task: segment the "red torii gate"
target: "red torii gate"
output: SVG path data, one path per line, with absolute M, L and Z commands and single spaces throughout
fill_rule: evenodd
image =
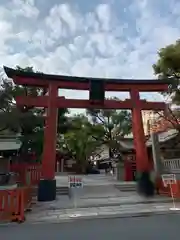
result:
M 168 90 L 168 82 L 160 80 L 136 80 L 108 79 L 92 78 L 52 75 L 37 73 L 28 73 L 6 67 L 3 67 L 8 77 L 13 79 L 14 83 L 18 85 L 22 85 L 40 87 L 48 89 L 48 96 L 39 96 L 35 97 L 25 96 L 17 96 L 16 101 L 17 105 L 40 107 L 47 108 L 46 126 L 44 136 L 44 143 L 42 163 L 42 173 L 43 179 L 40 181 L 38 197 L 39 201 L 50 201 L 56 198 L 55 162 L 56 158 L 56 142 L 57 120 L 58 108 L 79 108 L 112 109 L 132 109 L 132 116 L 134 143 L 136 151 L 136 164 L 138 172 L 149 172 L 149 166 L 147 150 L 145 142 L 145 138 L 142 119 L 141 110 L 164 110 L 166 106 L 164 102 L 148 102 L 144 100 L 140 100 L 139 92 L 162 92 Z M 67 99 L 58 96 L 58 89 L 90 90 L 91 91 L 91 85 L 92 81 L 103 82 L 103 91 L 126 91 L 130 92 L 130 96 L 131 98 L 124 101 L 110 100 L 97 101 L 93 102 L 91 100 L 73 99 Z

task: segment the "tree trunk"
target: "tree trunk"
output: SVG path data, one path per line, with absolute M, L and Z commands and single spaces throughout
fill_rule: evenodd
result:
M 83 162 L 85 160 L 81 161 L 77 161 L 76 166 L 77 166 L 76 168 L 77 170 L 75 171 L 79 174 L 86 174 L 87 164 Z

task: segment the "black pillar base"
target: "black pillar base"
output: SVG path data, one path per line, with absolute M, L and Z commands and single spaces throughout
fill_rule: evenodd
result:
M 44 180 L 40 180 L 38 188 L 38 201 L 43 202 L 52 201 L 56 199 L 56 181 L 55 179 L 51 180 L 47 180 L 43 179 Z
M 155 192 L 155 188 L 154 184 L 151 179 L 150 172 L 141 172 L 143 173 L 139 173 L 138 176 L 137 182 L 138 192 L 139 194 L 144 196 L 145 197 L 150 197 L 154 196 Z

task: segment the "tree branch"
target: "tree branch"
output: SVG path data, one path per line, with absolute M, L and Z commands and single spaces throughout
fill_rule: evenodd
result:
M 69 147 L 67 141 L 64 140 L 66 147 L 68 151 L 71 155 L 74 160 L 77 161 L 77 160 L 72 151 Z
M 6 113 L 6 110 L 5 109 L 0 107 L 0 111 L 1 111 L 5 113 Z
M 172 116 L 176 122 L 178 125 L 179 123 L 178 119 L 170 108 L 169 109 L 169 110 Z
M 179 125 L 178 119 L 176 117 L 173 113 L 171 109 L 170 108 L 168 109 L 171 113 L 172 117 L 173 117 L 176 122 L 176 125 L 173 120 L 172 118 L 172 120 L 168 118 L 170 117 L 167 117 L 163 114 L 162 114 L 159 112 L 156 113 L 160 116 L 159 117 L 163 118 L 171 123 L 173 127 L 179 131 L 180 131 L 177 127 L 177 125 Z
M 101 119 L 99 115 L 97 114 L 99 113 L 96 113 L 92 112 L 91 114 L 98 119 L 101 123 L 105 124 L 105 121 Z
M 93 136 L 91 137 L 97 141 L 101 141 L 99 142 L 105 143 L 105 140 L 97 138 L 98 137 Z
M 7 126 L 1 129 L 0 128 L 0 132 L 1 132 L 7 129 Z

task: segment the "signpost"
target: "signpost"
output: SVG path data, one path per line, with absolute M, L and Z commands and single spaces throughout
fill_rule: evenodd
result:
M 176 179 L 176 175 L 174 174 L 163 174 L 162 176 L 162 180 L 165 188 L 166 187 L 169 185 L 170 189 L 170 191 L 173 203 L 173 207 L 169 209 L 172 210 L 180 210 L 180 208 L 177 208 L 175 202 L 174 196 L 172 188 L 172 184 L 176 184 L 177 183 Z
M 77 194 L 78 190 L 83 188 L 83 184 L 82 177 L 80 176 L 69 176 L 68 178 L 68 182 L 70 197 L 73 198 L 74 208 L 77 208 Z
M 69 184 L 69 188 L 82 188 L 83 186 L 82 177 L 76 176 L 69 176 L 68 180 Z

